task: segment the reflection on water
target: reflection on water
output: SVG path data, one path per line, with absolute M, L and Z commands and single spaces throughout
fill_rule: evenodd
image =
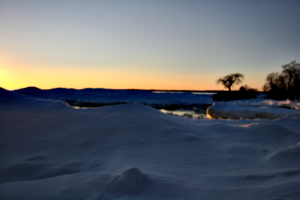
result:
M 158 109 L 162 112 L 168 114 L 178 115 L 179 116 L 188 118 L 203 119 L 207 118 L 205 110 L 174 110 L 170 111 L 172 110 Z
M 217 93 L 214 92 L 191 92 L 192 94 L 196 94 L 209 95 L 213 95 Z
M 169 94 L 170 93 L 185 93 L 187 92 L 175 91 L 152 91 L 152 93 L 159 93 L 157 94 L 165 93 Z
M 196 94 L 203 95 L 212 95 L 217 93 L 215 92 L 200 92 L 202 91 L 196 92 L 181 91 L 151 91 L 154 93 L 160 93 L 158 94 L 163 93 L 169 94 L 172 93 L 170 94 L 175 93 L 181 94 L 186 93 Z
M 94 107 L 87 107 L 73 106 L 69 106 L 75 109 L 83 109 L 96 108 Z

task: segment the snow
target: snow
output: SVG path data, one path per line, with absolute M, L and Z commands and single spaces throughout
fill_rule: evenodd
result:
M 240 100 L 224 102 L 220 102 L 223 104 L 225 103 L 229 105 L 249 106 L 262 107 L 270 107 L 281 108 L 296 109 L 300 110 L 300 103 L 299 101 L 283 100 L 278 100 L 264 99 L 264 96 L 261 96 L 255 99 L 241 100 Z
M 82 102 L 91 102 L 114 103 L 130 103 L 134 102 L 138 103 L 151 105 L 156 104 L 203 104 L 201 103 L 212 104 L 212 94 L 203 93 L 181 92 L 154 92 L 146 90 L 128 90 L 106 89 L 101 89 L 97 88 L 95 89 L 89 88 L 77 90 L 77 89 L 60 88 L 56 88 L 47 90 L 42 90 L 38 88 L 34 87 L 29 87 L 19 90 L 15 90 L 15 92 L 26 95 L 38 98 L 46 99 L 65 100 L 70 100 Z
M 146 178 L 138 168 L 131 168 L 129 169 L 124 171 L 123 173 L 112 180 L 111 180 L 107 186 L 106 190 L 113 195 L 116 194 L 125 195 L 127 194 L 132 195 L 136 195 L 142 192 L 146 186 L 147 182 Z
M 288 100 L 284 101 L 268 100 L 260 98 L 256 98 L 258 99 L 244 100 L 224 102 L 219 102 L 215 103 L 207 109 L 207 115 L 213 118 L 226 118 L 235 119 L 248 118 L 252 119 L 263 118 L 269 119 L 286 118 L 300 118 L 300 103 L 297 101 L 292 101 Z
M 207 115 L 208 115 L 212 118 L 225 118 L 236 119 L 247 118 L 251 119 L 264 118 L 268 119 L 285 118 L 299 118 L 300 116 L 300 110 L 278 108 L 264 107 L 242 106 L 236 105 L 220 104 L 216 104 L 207 108 Z
M 284 118 L 272 120 L 263 119 L 221 120 L 193 120 L 162 113 L 155 109 L 139 104 L 124 104 L 91 109 L 72 109 L 59 100 L 44 100 L 26 96 L 0 88 L 0 146 L 1 150 L 0 175 L 0 199 L 84 199 L 88 200 L 107 199 L 224 199 L 282 199 L 295 200 L 300 198 L 300 118 Z

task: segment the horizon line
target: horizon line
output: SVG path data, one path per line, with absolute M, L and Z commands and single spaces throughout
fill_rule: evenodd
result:
M 20 90 L 22 89 L 31 88 L 35 88 L 40 90 L 44 90 L 61 89 L 73 89 L 77 90 L 92 89 L 99 89 L 116 90 L 133 90 L 150 91 L 158 91 L 175 92 L 225 92 L 229 90 L 215 90 L 209 89 L 205 90 L 201 90 L 183 89 L 147 89 L 129 88 L 122 88 L 124 89 L 116 88 L 111 88 L 93 87 L 80 88 L 64 87 L 56 87 L 47 89 L 36 87 L 38 86 L 27 86 L 29 87 L 25 87 L 16 89 L 10 89 L 10 91 Z M 240 91 L 238 90 L 231 90 L 234 91 Z M 262 92 L 264 91 L 259 91 L 258 89 L 258 92 Z

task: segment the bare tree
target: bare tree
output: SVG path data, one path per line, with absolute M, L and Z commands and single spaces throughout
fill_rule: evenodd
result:
M 266 82 L 264 86 L 263 85 L 263 90 L 266 91 L 282 89 L 286 89 L 286 76 L 277 72 L 275 72 L 268 74 L 268 76 L 266 78 Z
M 268 92 L 268 96 L 272 98 L 279 99 L 286 99 L 288 98 L 292 100 L 300 98 L 300 63 L 295 62 L 297 61 L 293 61 L 289 63 L 282 66 L 282 70 L 283 69 L 281 73 L 274 72 L 270 74 L 267 76 L 265 85 L 263 87 L 264 92 Z
M 298 81 L 299 81 L 300 69 L 300 63 L 296 63 L 296 61 L 293 61 L 290 63 L 282 66 L 283 70 L 282 69 L 282 74 L 285 74 L 287 77 L 287 90 L 290 91 L 291 91 L 292 88 L 296 86 Z
M 227 88 L 230 92 L 231 90 L 231 88 L 233 84 L 236 84 L 237 85 L 242 82 L 242 80 L 244 77 L 244 75 L 240 73 L 233 73 L 235 74 L 230 74 L 218 79 L 216 82 L 218 84 L 223 84 L 225 88 Z

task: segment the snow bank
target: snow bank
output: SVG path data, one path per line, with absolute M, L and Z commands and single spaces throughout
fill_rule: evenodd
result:
M 152 108 L 138 104 L 117 105 L 85 110 L 72 109 L 56 101 L 42 100 L 16 95 L 12 92 L 2 90 L 0 101 L 0 138 L 1 144 L 0 181 L 0 199 L 84 199 L 88 200 L 105 199 L 255 199 L 284 199 L 295 200 L 300 198 L 300 159 L 299 150 L 300 134 L 299 119 L 257 120 L 192 120 L 164 114 Z
M 281 108 L 296 109 L 300 110 L 300 103 L 299 101 L 283 100 L 278 100 L 264 99 L 262 95 L 261 97 L 255 99 L 243 100 L 231 101 L 227 102 L 223 102 L 223 104 L 225 103 L 231 105 L 249 106 L 260 107 L 274 107 Z
M 12 107 L 18 107 L 18 109 L 30 109 L 28 108 L 35 109 L 53 109 L 57 108 L 64 109 L 69 109 L 64 101 L 56 100 L 37 99 L 29 96 L 20 94 L 16 92 L 6 90 L 2 88 L 0 88 L 0 105 L 2 109 L 12 109 Z
M 300 116 L 300 111 L 298 110 L 280 108 L 268 107 L 262 107 L 244 106 L 236 105 L 220 104 L 216 104 L 207 108 L 207 115 L 212 118 L 239 119 L 243 118 L 254 119 L 264 118 L 267 119 L 288 118 L 299 118 Z
M 262 118 L 268 119 L 285 118 L 300 118 L 300 102 L 287 100 L 285 101 L 268 100 L 261 98 L 257 98 L 257 99 L 222 102 L 215 103 L 207 109 L 207 115 L 212 118 L 225 118 L 236 119 L 247 118 L 251 119 Z

